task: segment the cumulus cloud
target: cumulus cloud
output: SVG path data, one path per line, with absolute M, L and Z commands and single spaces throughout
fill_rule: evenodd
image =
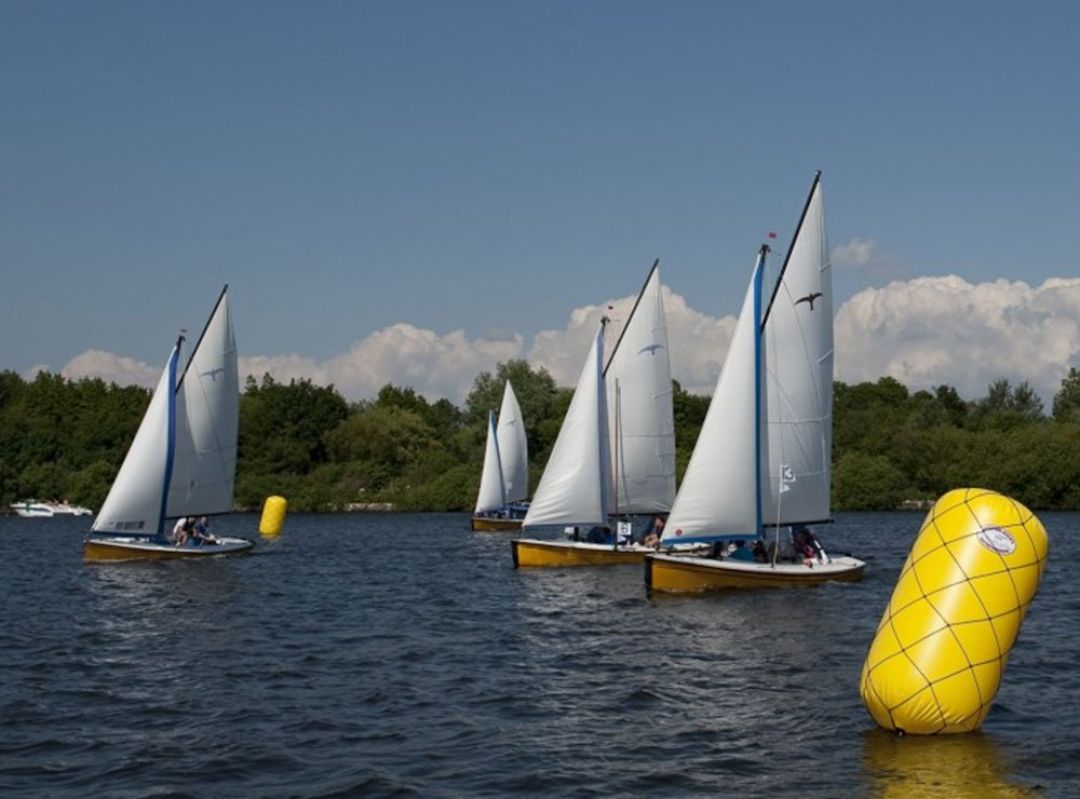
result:
M 464 400 L 478 372 L 494 369 L 498 363 L 523 356 L 523 340 L 520 334 L 499 340 L 481 338 L 470 339 L 460 330 L 443 335 L 405 323 L 398 323 L 373 333 L 354 343 L 349 351 L 322 362 L 298 355 L 240 357 L 241 380 L 251 375 L 257 378 L 268 372 L 280 382 L 296 378 L 307 378 L 320 385 L 334 384 L 349 399 L 371 398 L 387 383 L 412 388 L 429 399 L 448 398 L 455 402 Z
M 114 382 L 120 385 L 136 385 L 153 388 L 160 376 L 162 367 L 153 367 L 129 357 L 101 350 L 88 350 L 71 359 L 61 370 L 60 374 L 66 378 L 75 380 L 86 377 L 98 377 L 108 382 Z
M 1002 280 L 974 285 L 956 276 L 917 278 L 859 292 L 840 307 L 835 320 L 837 378 L 849 382 L 872 380 L 886 374 L 915 389 L 944 383 L 955 386 L 962 396 L 973 398 L 984 395 L 989 382 L 1002 377 L 1031 383 L 1046 401 L 1052 397 L 1068 367 L 1080 356 L 1080 279 L 1051 279 L 1034 288 L 1023 282 Z
M 671 354 L 673 376 L 691 393 L 711 394 L 729 345 L 736 321 L 734 315 L 717 319 L 692 309 L 683 297 L 664 286 L 662 290 Z M 602 313 L 606 313 L 613 322 L 607 341 L 615 342 L 629 317 L 636 295 L 611 300 L 603 305 L 589 305 L 573 310 L 565 327 L 558 330 L 546 330 L 534 335 L 527 357 L 532 366 L 546 368 L 558 384 L 572 386 L 576 381 Z
M 850 266 L 865 266 L 875 259 L 877 252 L 877 245 L 875 240 L 867 238 L 853 238 L 846 244 L 835 247 L 831 253 L 831 262 L 838 267 Z
M 1028 380 L 1048 402 L 1070 365 L 1080 365 L 1080 279 L 1051 279 L 1036 287 L 1005 280 L 974 285 L 956 276 L 919 278 L 861 291 L 839 307 L 835 323 L 837 378 L 851 383 L 890 375 L 914 389 L 947 383 L 969 398 L 981 396 L 993 379 Z M 518 334 L 470 338 L 460 331 L 441 334 L 403 322 L 366 335 L 341 354 L 323 361 L 297 354 L 240 357 L 241 377 L 269 374 L 281 381 L 305 377 L 320 385 L 334 384 L 348 399 L 371 398 L 386 383 L 411 387 L 431 400 L 444 397 L 461 404 L 478 374 L 510 359 L 525 358 L 535 367 L 545 367 L 560 385 L 573 386 L 602 313 L 613 319 L 609 341 L 615 341 L 636 297 L 630 296 L 573 309 L 563 327 L 539 332 L 528 343 Z M 737 321 L 731 316 L 716 318 L 691 308 L 683 297 L 664 287 L 664 299 L 671 349 L 673 375 L 691 393 L 711 394 Z M 60 372 L 68 377 L 98 376 L 114 382 L 153 386 L 161 370 L 130 358 L 94 349 L 74 357 Z

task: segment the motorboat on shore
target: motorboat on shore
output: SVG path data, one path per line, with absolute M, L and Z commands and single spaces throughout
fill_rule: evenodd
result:
M 24 518 L 49 518 L 57 516 L 93 516 L 93 511 L 86 507 L 70 505 L 66 502 L 42 502 L 34 500 L 26 500 L 21 502 L 11 503 L 10 507 L 15 514 Z

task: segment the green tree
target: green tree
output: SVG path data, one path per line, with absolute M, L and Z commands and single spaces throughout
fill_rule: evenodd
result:
M 1061 382 L 1061 387 L 1054 397 L 1053 402 L 1053 417 L 1055 421 L 1062 423 L 1080 423 L 1080 370 L 1071 366 L 1067 375 Z
M 238 468 L 264 473 L 308 474 L 316 465 L 326 462 L 327 454 L 323 437 L 349 415 L 348 405 L 332 386 L 320 387 L 305 379 L 291 381 L 287 385 L 276 382 L 266 374 L 260 384 L 249 378 L 240 402 L 240 418 Z
M 837 509 L 882 510 L 896 509 L 905 497 L 907 481 L 902 472 L 885 457 L 856 452 L 850 452 L 841 459 L 834 470 L 833 479 L 833 501 Z
M 475 440 L 481 443 L 484 439 L 489 411 L 499 411 L 506 380 L 510 381 L 522 412 L 531 464 L 530 481 L 538 479 L 540 469 L 546 460 L 569 402 L 572 391 L 558 388 L 545 368 L 532 369 L 526 360 L 517 359 L 498 364 L 494 375 L 486 370 L 475 378 L 472 389 L 466 399 L 464 421 L 474 433 Z M 556 418 L 553 431 L 552 420 Z

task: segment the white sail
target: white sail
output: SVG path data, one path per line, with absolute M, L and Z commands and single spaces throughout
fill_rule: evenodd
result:
M 675 495 L 675 447 L 672 385 L 667 332 L 658 267 L 654 266 L 622 333 L 605 371 L 611 442 L 616 488 L 615 507 L 619 513 L 667 513 L 671 508 Z
M 742 306 L 731 342 L 705 419 L 677 496 L 662 535 L 664 545 L 684 542 L 720 540 L 726 538 L 752 538 L 758 535 L 757 480 L 757 385 L 760 368 L 757 330 L 760 304 L 762 262 L 760 257 Z
M 764 314 L 763 339 L 768 386 L 765 416 L 768 443 L 768 471 L 763 484 L 762 524 L 767 525 L 822 521 L 830 517 L 830 479 L 832 427 L 833 323 L 830 263 L 820 180 L 816 180 L 769 307 Z
M 193 353 L 177 390 L 177 411 L 175 456 L 165 515 L 170 518 L 183 516 L 226 513 L 232 510 L 238 434 L 239 384 L 236 343 L 231 321 L 227 296 L 224 291 Z
M 526 433 L 520 407 L 509 380 L 507 380 L 498 419 L 497 438 L 506 503 L 527 499 L 529 490 L 528 481 L 528 451 Z
M 523 522 L 524 526 L 556 524 L 604 525 L 611 510 L 611 465 L 602 361 L 604 326 L 601 322 L 579 378 L 572 400 L 528 512 Z
M 92 525 L 94 532 L 130 532 L 159 533 L 169 461 L 169 440 L 167 434 L 169 423 L 169 406 L 173 399 L 179 349 L 175 346 L 172 351 L 133 441 L 105 500 Z
M 484 460 L 475 512 L 480 513 L 495 510 L 504 506 L 506 502 L 500 463 L 500 456 L 494 414 L 489 412 Z

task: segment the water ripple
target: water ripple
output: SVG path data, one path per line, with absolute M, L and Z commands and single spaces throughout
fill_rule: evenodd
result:
M 1080 541 L 1080 515 L 1045 514 L 1055 551 L 983 733 L 946 739 L 897 739 L 874 729 L 857 696 L 858 670 L 920 520 L 904 513 L 843 515 L 829 536 L 871 559 L 865 582 L 804 591 L 742 592 L 691 598 L 647 597 L 639 568 L 513 571 L 507 536 L 470 534 L 461 515 L 293 516 L 282 539 L 260 543 L 252 557 L 197 563 L 83 564 L 79 521 L 0 519 L 0 665 L 0 791 L 6 796 L 502 797 L 508 795 L 605 796 L 1070 796 L 1080 775 L 1080 644 L 1074 631 L 1080 591 L 1068 568 Z M 220 523 L 249 536 L 257 520 L 242 516 Z

